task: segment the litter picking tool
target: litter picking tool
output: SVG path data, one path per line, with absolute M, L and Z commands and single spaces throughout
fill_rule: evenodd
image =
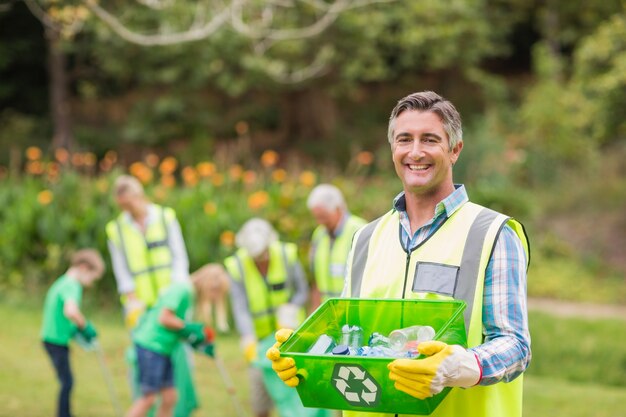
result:
M 233 382 L 222 360 L 216 354 L 213 359 L 216 366 L 223 382 L 229 395 L 230 396 L 238 417 L 248 417 L 238 399 L 236 394 L 236 390 Z
M 98 358 L 99 365 L 105 381 L 108 391 L 111 402 L 113 406 L 118 417 L 123 417 L 123 411 L 120 405 L 119 399 L 117 394 L 114 388 L 113 381 L 108 367 L 105 361 L 104 353 L 97 341 L 93 341 L 91 344 L 93 349 L 96 353 Z

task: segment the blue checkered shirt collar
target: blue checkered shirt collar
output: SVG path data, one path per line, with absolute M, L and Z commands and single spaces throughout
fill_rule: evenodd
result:
M 410 237 L 410 222 L 406 210 L 406 200 L 404 190 L 393 199 L 393 209 L 399 213 L 400 221 L 402 228 L 402 238 L 403 246 L 407 241 L 409 250 L 416 246 L 433 233 L 444 220 L 448 218 L 464 204 L 469 201 L 465 187 L 461 184 L 454 184 L 455 190 L 448 196 L 437 204 L 432 219 L 417 230 Z
M 455 190 L 448 196 L 437 204 L 435 208 L 434 219 L 440 215 L 445 211 L 447 217 L 449 217 L 465 203 L 469 201 L 469 200 L 464 184 L 454 184 Z M 406 203 L 405 192 L 401 191 L 393 200 L 393 209 L 401 213 L 406 213 Z

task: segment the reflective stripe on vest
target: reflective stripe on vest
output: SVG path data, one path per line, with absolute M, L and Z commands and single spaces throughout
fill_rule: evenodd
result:
M 441 225 L 439 229 L 410 253 L 405 252 L 400 241 L 399 216 L 397 212 L 392 211 L 360 230 L 355 239 L 348 266 L 347 297 L 394 299 L 404 298 L 415 299 L 463 299 L 468 305 L 465 313 L 468 347 L 476 346 L 482 343 L 482 306 L 485 271 L 497 238 L 503 226 L 507 223 L 520 238 L 528 256 L 528 240 L 520 223 L 503 215 L 472 203 L 466 203 Z M 478 386 L 466 389 L 453 388 L 431 417 L 449 417 L 470 414 L 477 417 L 521 417 L 523 375 L 509 383 L 500 383 L 489 386 Z M 366 415 L 361 413 L 345 412 L 344 416 Z M 366 417 L 385 416 L 390 414 L 371 414 Z M 384 281 L 379 280 L 381 276 L 387 277 Z
M 253 321 L 257 338 L 261 339 L 278 330 L 276 310 L 279 306 L 288 303 L 293 293 L 293 288 L 289 287 L 287 281 L 290 271 L 297 261 L 297 246 L 292 243 L 274 242 L 269 249 L 269 264 L 266 278 L 261 275 L 253 260 L 244 249 L 239 249 L 236 254 L 225 259 L 224 263 L 228 272 L 233 280 L 240 282 L 243 278 L 248 305 Z M 300 313 L 302 320 L 304 317 L 304 309 Z
M 323 226 L 318 226 L 314 232 L 312 239 L 315 245 L 315 250 L 313 263 L 315 279 L 317 287 L 320 292 L 322 302 L 332 297 L 336 297 L 340 296 L 343 289 L 345 276 L 346 263 L 352 242 L 352 238 L 357 230 L 366 224 L 365 220 L 353 215 L 349 215 L 340 234 L 335 239 L 332 243 L 326 228 Z
M 159 221 L 155 221 L 149 224 L 144 234 L 127 222 L 122 214 L 116 219 L 108 223 L 106 229 L 108 239 L 123 253 L 125 262 L 129 271 L 133 278 L 135 286 L 135 295 L 148 306 L 152 306 L 156 301 L 159 295 L 171 283 L 172 263 L 172 254 L 169 246 L 168 225 L 176 217 L 172 209 L 155 205 Z

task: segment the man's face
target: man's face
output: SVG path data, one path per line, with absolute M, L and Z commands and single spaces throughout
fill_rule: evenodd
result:
M 318 224 L 324 226 L 329 232 L 333 232 L 337 226 L 341 218 L 341 211 L 338 209 L 333 210 L 329 210 L 323 207 L 318 206 L 312 208 L 311 212 L 317 223 Z
M 446 188 L 453 187 L 452 178 L 452 166 L 458 159 L 463 143 L 459 142 L 451 151 L 449 147 L 449 140 L 439 116 L 433 112 L 408 110 L 400 114 L 396 119 L 392 147 L 392 157 L 397 175 L 402 181 L 405 192 L 420 195 L 432 195 L 442 191 Z
M 117 196 L 116 201 L 121 210 L 126 211 L 132 215 L 134 215 L 142 212 L 145 206 L 145 199 L 140 195 L 128 192 Z

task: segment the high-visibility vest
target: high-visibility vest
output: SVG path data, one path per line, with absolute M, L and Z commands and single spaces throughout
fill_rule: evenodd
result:
M 262 276 L 252 258 L 245 249 L 241 248 L 232 256 L 225 259 L 224 264 L 228 272 L 233 280 L 244 284 L 250 313 L 252 317 L 256 335 L 259 340 L 274 333 L 278 328 L 277 309 L 282 305 L 288 303 L 293 293 L 287 282 L 288 277 L 297 262 L 297 246 L 292 243 L 275 242 L 269 246 L 269 264 L 266 277 Z M 299 321 L 304 320 L 304 309 L 299 312 Z
M 149 307 L 155 303 L 159 295 L 171 282 L 173 256 L 168 241 L 168 226 L 176 217 L 174 210 L 170 208 L 155 205 L 158 220 L 149 224 L 144 235 L 126 220 L 123 213 L 106 225 L 107 238 L 123 253 L 127 267 L 134 280 L 136 297 Z M 121 303 L 125 303 L 124 297 Z
M 328 298 L 340 296 L 344 285 L 346 263 L 352 242 L 352 238 L 358 229 L 368 223 L 363 219 L 353 215 L 349 215 L 346 220 L 341 232 L 332 242 L 328 231 L 325 226 L 321 225 L 316 228 L 312 236 L 312 242 L 315 247 L 313 263 L 313 268 L 316 285 L 320 293 L 322 302 L 326 301 Z
M 489 209 L 467 202 L 443 223 L 438 230 L 410 253 L 404 252 L 399 237 L 399 213 L 393 210 L 360 230 L 354 238 L 355 243 L 349 257 L 346 296 L 351 297 L 390 299 L 462 299 L 468 304 L 464 315 L 469 347 L 475 347 L 483 342 L 482 323 L 483 292 L 485 271 L 498 235 L 505 224 L 511 227 L 519 237 L 529 260 L 529 244 L 521 223 Z M 514 381 L 506 383 L 502 382 L 488 386 L 475 386 L 467 389 L 453 388 L 430 416 L 435 417 L 454 417 L 464 415 L 476 417 L 522 417 L 523 376 L 519 375 Z M 391 414 L 380 414 L 344 412 L 344 416 L 388 416 Z

